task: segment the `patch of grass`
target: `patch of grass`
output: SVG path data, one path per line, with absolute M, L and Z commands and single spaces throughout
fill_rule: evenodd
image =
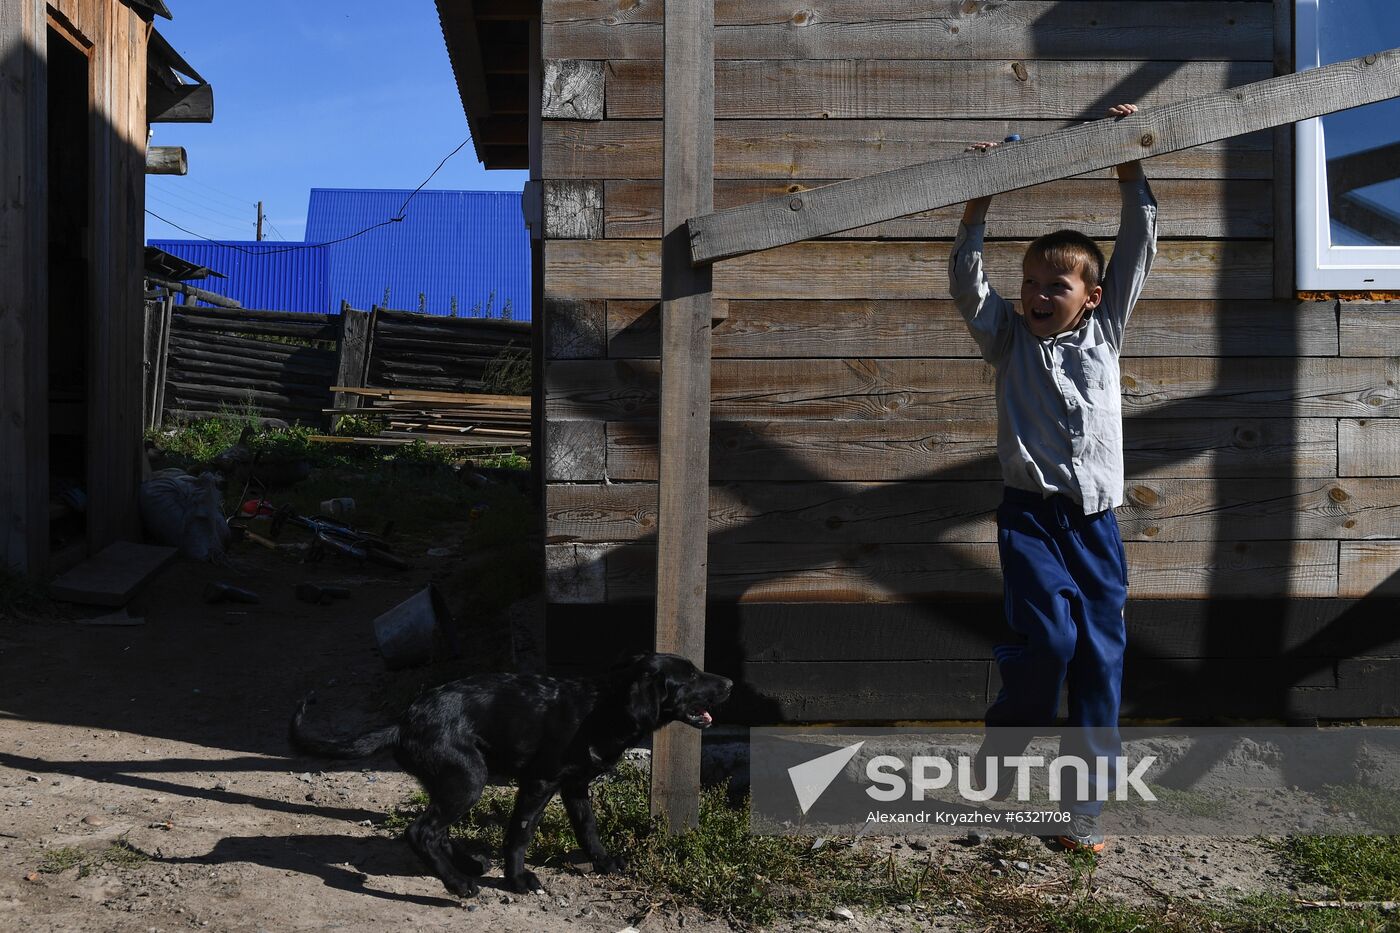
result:
M 482 377 L 482 391 L 487 394 L 508 395 L 529 395 L 533 383 L 532 358 L 529 350 L 509 348 L 503 350 L 494 358 L 486 363 Z
M 1333 785 L 1325 788 L 1324 796 L 1328 802 L 1345 812 L 1354 813 L 1371 828 L 1394 835 L 1400 835 L 1400 795 L 1394 787 L 1355 785 Z
M 119 868 L 135 868 L 150 862 L 152 857 L 127 843 L 123 838 L 111 843 L 99 856 L 99 861 L 103 864 L 109 865 Z
M 1356 900 L 1400 900 L 1400 836 L 1333 836 L 1301 835 L 1289 837 L 1279 844 L 1279 851 L 1285 863 L 1300 880 L 1326 886 L 1337 899 Z
M 85 854 L 80 848 L 69 846 L 50 849 L 46 851 L 38 869 L 43 874 L 57 874 L 82 865 L 85 860 Z
M 527 456 L 516 453 L 504 453 L 472 458 L 471 465 L 478 468 L 511 469 L 527 471 L 530 469 L 530 461 Z
M 1224 907 L 1201 907 L 1198 915 L 1202 923 L 1198 929 L 1217 929 L 1231 933 L 1253 933 L 1258 930 L 1274 933 L 1356 933 L 1360 931 L 1396 930 L 1396 920 L 1374 908 L 1352 909 L 1313 909 L 1301 908 L 1289 898 L 1273 895 L 1254 895 Z

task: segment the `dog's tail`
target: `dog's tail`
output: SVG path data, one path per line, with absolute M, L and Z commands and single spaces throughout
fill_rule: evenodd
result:
M 392 725 L 367 732 L 352 738 L 339 740 L 314 735 L 307 731 L 303 723 L 307 707 L 314 697 L 312 692 L 301 702 L 291 718 L 288 734 L 291 745 L 302 753 L 319 757 L 342 759 L 355 759 L 367 757 L 393 745 L 398 739 L 400 730 L 398 725 Z

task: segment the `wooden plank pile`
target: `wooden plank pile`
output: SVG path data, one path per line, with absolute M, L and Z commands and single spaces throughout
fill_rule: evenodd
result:
M 419 440 L 433 444 L 524 452 L 530 449 L 531 400 L 529 396 L 494 395 L 464 392 L 335 386 L 331 390 L 362 400 L 361 406 L 333 410 L 337 416 L 356 415 L 382 421 L 386 427 L 373 437 L 317 437 L 323 442 L 393 446 L 409 444 Z

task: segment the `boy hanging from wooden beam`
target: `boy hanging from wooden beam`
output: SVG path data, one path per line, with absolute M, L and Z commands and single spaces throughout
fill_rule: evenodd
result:
M 1009 794 L 1011 781 L 1005 766 L 988 774 L 988 759 L 1020 755 L 1034 730 L 1055 724 L 1061 685 L 1068 682 L 1069 722 L 1059 753 L 1089 762 L 1089 794 L 1063 804 L 1070 818 L 1058 841 L 1068 848 L 1101 851 L 1105 844 L 1098 817 L 1117 776 L 1109 770 L 1108 787 L 1099 788 L 1093 762 L 1102 755 L 1112 764 L 1122 751 L 1118 728 L 1128 575 L 1124 548 L 1113 509 L 1123 502 L 1122 421 L 1118 359 L 1125 325 L 1156 253 L 1156 203 L 1137 160 L 1116 167 L 1123 210 L 1111 264 L 1091 239 L 1077 231 L 1059 230 L 1032 241 L 1024 255 L 1020 308 L 991 289 L 983 268 L 984 221 L 991 197 L 968 201 L 950 259 L 951 293 L 986 361 L 995 366 L 999 457 L 1006 492 L 996 515 L 1006 618 L 1021 644 L 1000 646 L 995 651 L 1003 686 L 986 714 L 987 735 L 973 770 L 979 781 L 998 780 L 998 798 Z M 1115 120 L 1137 112 L 1136 104 L 1121 104 L 1109 110 Z

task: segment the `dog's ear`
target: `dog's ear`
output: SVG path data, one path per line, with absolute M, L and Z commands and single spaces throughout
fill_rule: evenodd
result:
M 642 672 L 632 681 L 627 694 L 628 713 L 630 718 L 638 724 L 653 728 L 659 724 L 661 719 L 662 687 L 660 679 L 654 671 Z

